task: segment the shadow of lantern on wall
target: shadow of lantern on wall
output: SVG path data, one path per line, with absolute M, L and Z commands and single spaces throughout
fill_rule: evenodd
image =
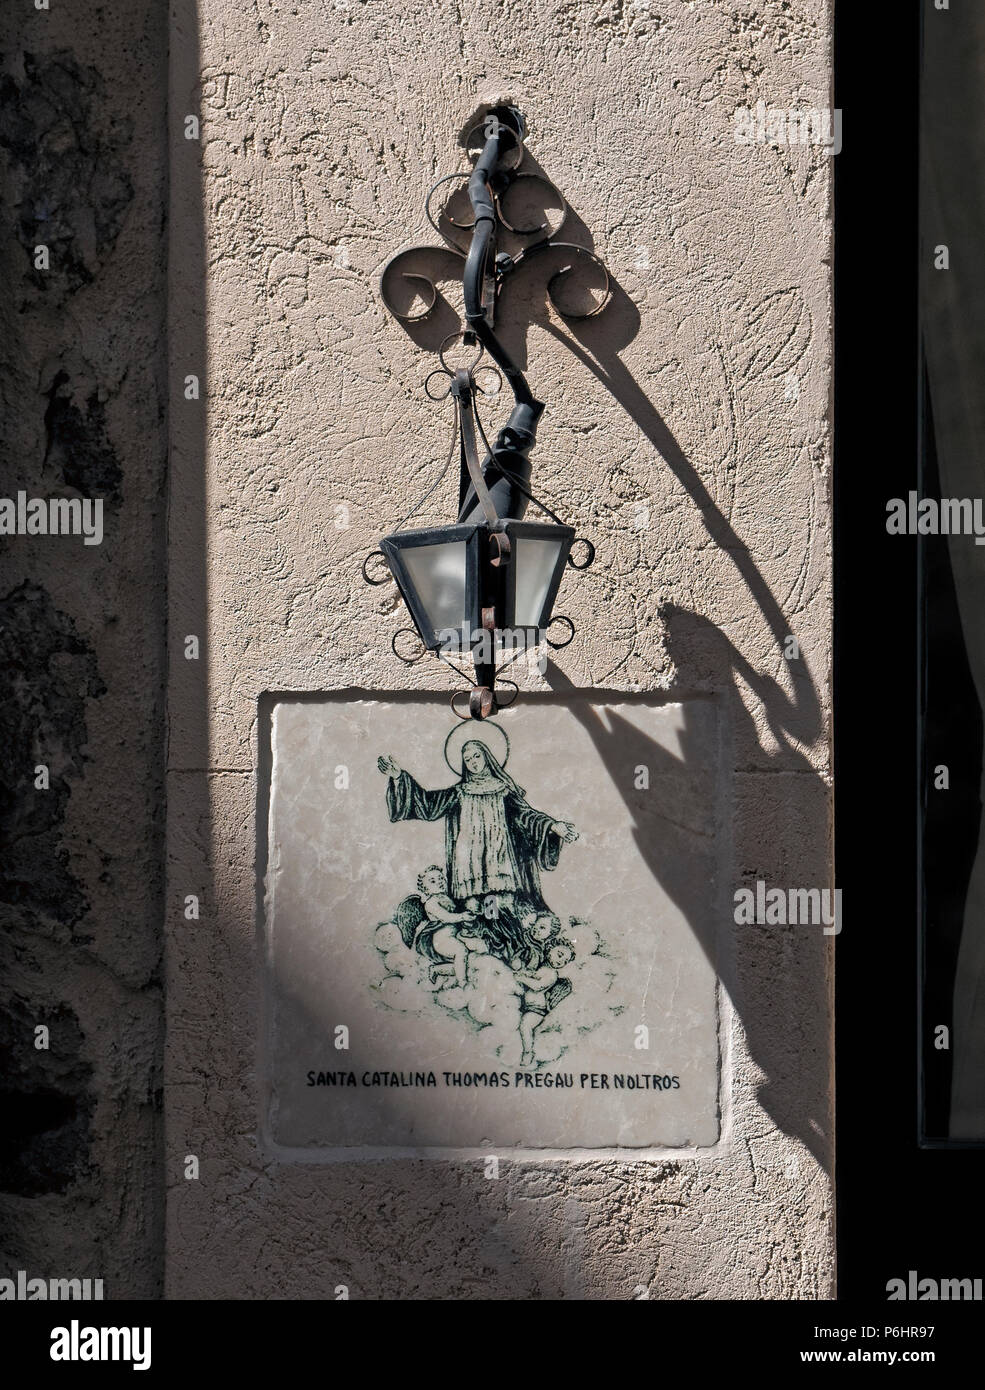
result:
M 584 569 L 594 560 L 594 548 L 530 491 L 530 456 L 544 404 L 534 398 L 523 375 L 494 333 L 495 307 L 505 277 L 540 251 L 561 249 L 572 258 L 588 257 L 605 276 L 602 297 L 588 313 L 565 313 L 553 298 L 553 287 L 571 266 L 556 271 L 547 284 L 553 304 L 569 319 L 592 317 L 606 307 L 611 292 L 603 263 L 585 247 L 555 240 L 559 227 L 545 237 L 546 224 L 528 230 L 511 226 L 501 210 L 508 189 L 520 178 L 535 179 L 549 187 L 567 212 L 563 199 L 542 175 L 520 173 L 525 139 L 525 119 L 513 105 L 492 107 L 464 142 L 471 151 L 477 136 L 484 137 L 474 167 L 438 180 L 425 201 L 428 219 L 454 252 L 466 260 L 462 273 L 466 328 L 445 338 L 439 354 L 442 365 L 424 382 L 428 397 L 438 400 L 451 396 L 456 408 L 451 450 L 438 479 L 400 524 L 363 562 L 363 576 L 370 585 L 395 581 L 415 627 L 398 631 L 390 643 L 395 654 L 409 665 L 430 651 L 452 666 L 451 653 L 470 656 L 475 677 L 454 666 L 470 682 L 468 716 L 484 719 L 513 702 L 518 686 L 497 672 L 497 655 L 529 649 L 543 640 L 554 649 L 568 645 L 575 634 L 572 621 L 552 610 L 566 568 Z M 436 304 L 436 288 L 423 276 L 398 269 L 399 262 L 415 253 L 405 250 L 390 260 L 381 277 L 381 292 L 389 310 L 406 323 L 425 319 Z M 459 510 L 455 523 L 403 530 L 404 525 L 436 489 L 451 462 L 457 441 L 460 455 Z M 456 222 L 446 209 L 441 217 L 452 226 L 472 231 L 467 252 L 450 238 L 431 214 L 431 199 L 438 188 L 456 179 L 466 179 L 473 222 Z M 513 412 L 491 445 L 475 408 L 476 396 L 490 394 L 480 383 L 487 372 L 510 385 L 514 399 Z M 420 313 L 399 313 L 387 291 L 388 277 L 397 273 L 428 286 L 431 298 Z M 516 235 L 539 238 L 514 257 L 495 250 L 498 224 Z M 444 355 L 458 338 L 478 351 L 469 366 L 452 369 Z M 398 639 L 407 633 L 414 639 L 415 655 L 399 650 Z M 530 501 L 543 513 L 544 521 L 524 520 Z M 554 625 L 568 625 L 565 637 L 547 635 Z M 486 351 L 497 367 L 479 365 Z M 502 699 L 502 685 L 513 687 L 509 700 Z M 480 463 L 478 437 L 486 450 Z

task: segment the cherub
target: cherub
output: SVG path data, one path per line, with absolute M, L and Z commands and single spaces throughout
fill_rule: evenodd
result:
M 470 950 L 483 949 L 482 943 L 460 932 L 460 924 L 474 921 L 474 914 L 468 910 L 458 911 L 448 893 L 444 868 L 432 864 L 419 875 L 417 885 L 426 920 L 418 932 L 415 944 L 417 950 L 427 955 L 435 962 L 430 969 L 431 984 L 443 988 L 452 981 L 460 987 L 466 985 L 468 954 Z
M 536 1030 L 550 1011 L 572 992 L 571 981 L 559 977 L 558 971 L 574 960 L 574 949 L 568 941 L 562 939 L 548 949 L 546 963 L 535 969 L 525 968 L 520 957 L 515 955 L 511 963 L 515 981 L 521 986 L 521 1008 L 519 1028 L 522 1046 L 521 1065 L 534 1065 L 536 1060 L 534 1047 Z
M 536 969 L 543 965 L 549 949 L 547 944 L 556 935 L 560 934 L 560 919 L 553 913 L 539 911 L 536 907 L 528 906 L 521 911 L 519 921 L 523 937 L 524 950 L 522 962 L 525 969 Z

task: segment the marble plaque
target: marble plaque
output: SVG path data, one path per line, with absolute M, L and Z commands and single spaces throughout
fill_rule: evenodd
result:
M 628 697 L 602 701 L 525 696 L 493 722 L 459 721 L 435 699 L 278 698 L 265 717 L 267 820 L 261 854 L 266 1015 L 262 1063 L 266 1138 L 277 1149 L 330 1156 L 341 1150 L 648 1149 L 713 1144 L 719 1135 L 719 1056 L 715 936 L 728 915 L 720 887 L 730 879 L 723 833 L 718 709 L 710 698 L 670 704 Z

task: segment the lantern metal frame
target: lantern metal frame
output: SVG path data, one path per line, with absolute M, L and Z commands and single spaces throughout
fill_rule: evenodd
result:
M 551 615 L 576 534 L 571 526 L 506 519 L 501 533 L 494 533 L 482 522 L 417 528 L 395 532 L 380 541 L 380 551 L 386 561 L 426 651 L 465 651 L 471 648 L 475 634 L 487 630 L 517 634 L 539 642 L 551 620 Z M 465 596 L 462 620 L 456 629 L 435 627 L 430 614 L 420 596 L 405 559 L 404 551 L 450 543 L 465 544 Z M 516 614 L 518 569 L 517 542 L 544 540 L 559 545 L 552 572 L 535 622 L 518 622 Z M 494 535 L 506 535 L 512 559 L 498 568 L 493 565 Z M 494 627 L 490 630 L 483 621 L 483 609 L 494 609 Z
M 465 547 L 465 602 L 459 632 L 463 626 L 469 631 L 480 625 L 480 528 L 472 523 L 402 530 L 380 540 L 380 548 L 409 612 L 423 644 L 428 651 L 465 650 L 460 646 L 456 647 L 441 637 L 451 629 L 435 629 L 410 575 L 403 554 L 404 550 L 450 543 L 463 542 Z
M 446 525 L 397 530 L 380 541 L 378 550 L 398 588 L 425 651 L 447 658 L 446 653 L 471 651 L 475 670 L 469 702 L 469 716 L 481 719 L 507 706 L 496 693 L 496 634 L 524 635 L 525 645 L 545 639 L 552 647 L 566 646 L 575 632 L 572 620 L 552 612 L 566 567 L 585 569 L 594 559 L 594 545 L 567 525 L 530 491 L 530 455 L 544 403 L 534 398 L 524 376 L 493 331 L 497 297 L 504 277 L 532 253 L 556 247 L 584 255 L 601 267 L 605 278 L 603 300 L 587 314 L 563 312 L 553 296 L 553 286 L 571 267 L 556 271 L 547 284 L 551 301 L 566 318 L 586 318 L 602 311 L 610 296 L 609 277 L 602 263 L 588 248 L 551 241 L 550 233 L 516 256 L 496 252 L 496 224 L 519 236 L 537 235 L 547 228 L 513 228 L 503 215 L 502 204 L 509 186 L 518 177 L 535 178 L 553 188 L 541 175 L 520 174 L 527 125 L 514 106 L 502 105 L 491 108 L 465 141 L 468 148 L 479 129 L 486 137 L 472 171 L 442 177 L 427 196 L 427 216 L 455 253 L 466 257 L 463 273 L 466 330 L 445 340 L 440 351 L 443 372 L 451 379 L 446 394 L 455 398 L 460 452 L 459 511 L 457 521 Z M 464 543 L 465 589 L 460 628 L 436 627 L 405 560 L 407 551 L 448 543 Z M 535 621 L 517 624 L 518 554 L 525 540 L 550 540 L 559 546 Z M 514 403 L 509 419 L 490 445 L 475 409 L 476 369 L 486 350 L 513 391 Z M 439 185 L 467 177 L 473 223 L 456 222 L 446 211 L 443 218 L 454 228 L 472 231 L 467 253 L 445 233 L 430 212 L 430 198 Z M 390 260 L 381 277 L 381 292 L 391 312 L 407 323 L 426 318 L 436 302 L 436 289 L 426 276 L 405 272 L 405 279 L 426 282 L 432 297 L 422 314 L 397 313 L 387 293 L 387 276 L 406 251 Z M 444 357 L 447 343 L 458 338 L 480 350 L 469 367 L 452 371 Z M 566 641 L 551 641 L 546 631 L 556 621 L 566 622 L 572 631 Z M 530 501 L 552 520 L 529 522 L 523 519 Z M 583 563 L 576 563 L 570 551 L 578 539 L 588 548 Z M 365 558 L 362 576 L 372 585 L 387 581 L 370 576 Z M 476 427 L 487 449 L 479 463 Z M 437 400 L 431 389 L 432 372 L 424 385 L 428 395 Z
M 536 634 L 538 641 L 548 625 L 576 534 L 573 527 L 558 524 L 509 520 L 504 526 L 510 541 L 513 560 L 506 568 L 505 579 L 504 629 L 516 632 L 523 631 Z M 548 540 L 558 542 L 559 553 L 535 624 L 516 622 L 516 592 L 518 573 L 516 542 L 524 540 Z

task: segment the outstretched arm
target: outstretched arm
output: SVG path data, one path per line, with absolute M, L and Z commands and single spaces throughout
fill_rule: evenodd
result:
M 379 757 L 377 764 L 380 772 L 387 776 L 386 798 L 390 820 L 394 822 L 407 819 L 434 820 L 443 818 L 457 801 L 457 792 L 455 787 L 430 791 L 422 787 L 405 771 L 401 769 L 391 755 Z
M 551 870 L 557 866 L 562 845 L 578 839 L 578 831 L 568 821 L 558 820 L 533 808 L 524 799 L 511 796 L 507 799 L 507 806 L 514 825 L 523 837 L 531 857 L 540 869 Z

